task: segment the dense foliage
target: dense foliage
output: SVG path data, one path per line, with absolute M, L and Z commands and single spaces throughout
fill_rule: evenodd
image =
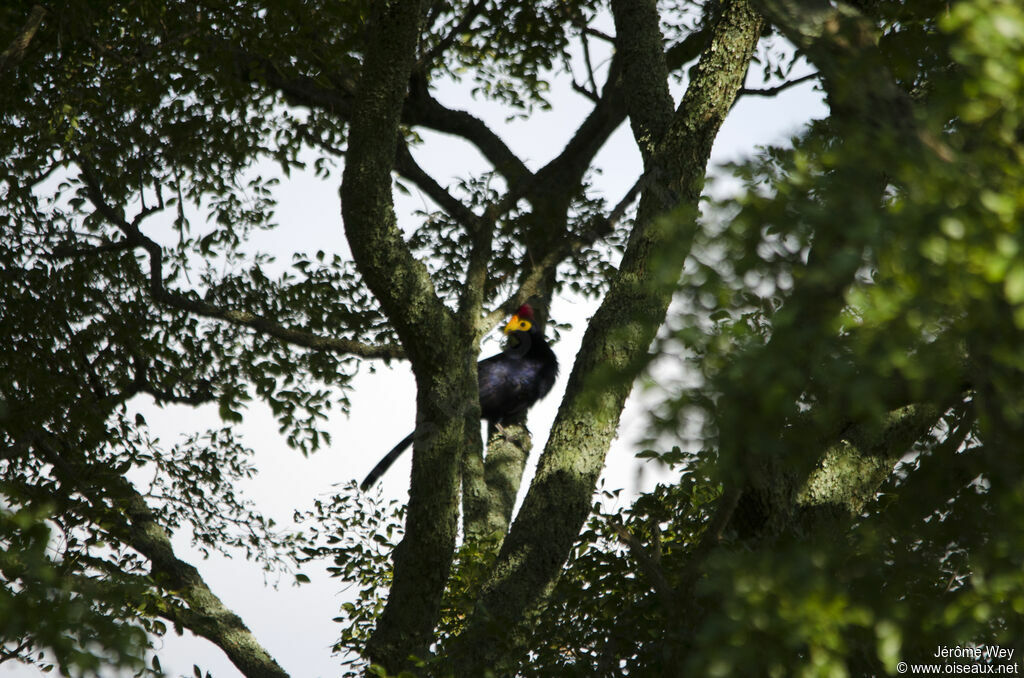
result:
M 746 2 L 425 2 L 412 54 L 400 54 L 401 34 L 370 40 L 402 11 L 388 3 L 279 0 L 240 4 L 132 0 L 114 4 L 6 2 L 0 12 L 0 432 L 0 657 L 99 676 L 110 667 L 161 674 L 150 653 L 153 636 L 186 628 L 222 647 L 245 675 L 287 675 L 170 545 L 170 534 L 187 529 L 200 549 L 241 554 L 273 571 L 297 562 L 330 563 L 330 573 L 360 591 L 341 611 L 338 650 L 347 669 L 471 675 L 480 666 L 523 675 L 877 675 L 894 673 L 898 661 L 927 663 L 938 646 L 1003 645 L 1024 652 L 1024 462 L 1018 450 L 1024 435 L 1024 10 L 1009 0 L 822 3 L 781 0 Z M 323 423 L 348 407 L 353 375 L 372 360 L 411 360 L 425 404 L 456 390 L 455 365 L 470 371 L 480 339 L 516 303 L 570 293 L 602 301 L 573 372 L 556 428 L 521 515 L 494 533 L 447 543 L 423 525 L 456 525 L 456 502 L 442 493 L 461 472 L 466 535 L 495 475 L 479 455 L 479 436 L 427 417 L 408 508 L 374 503 L 351 488 L 314 504 L 296 497 L 298 528 L 285 531 L 237 493 L 236 482 L 256 472 L 239 434 L 250 399 L 267 403 L 289 445 L 306 454 L 331 444 Z M 760 36 L 754 72 L 775 84 L 794 63 L 782 35 L 817 69 L 831 112 L 780 147 L 765 148 L 726 169 L 741 187 L 696 209 L 718 114 L 734 103 L 724 58 L 743 74 L 750 58 L 740 39 Z M 431 198 L 411 232 L 388 231 L 389 198 L 372 224 L 355 224 L 364 211 L 345 212 L 352 254 L 253 251 L 252 234 L 277 228 L 274 191 L 295 172 L 311 172 L 336 184 L 370 174 L 387 143 L 398 143 L 382 174 Z M 436 87 L 454 78 L 514 118 L 548 107 L 551 86 L 574 86 L 595 108 L 552 162 L 533 172 L 478 117 L 440 104 Z M 652 414 L 648 457 L 671 466 L 675 478 L 623 508 L 594 484 L 626 395 L 643 367 L 661 403 Z M 627 115 L 646 166 L 635 187 L 606 197 L 593 190 L 592 158 Z M 444 185 L 417 165 L 416 154 L 436 152 L 418 129 L 457 135 L 475 146 L 493 169 Z M 166 407 L 217 403 L 224 426 L 158 441 L 133 405 L 145 397 Z M 357 122 L 390 79 L 403 85 L 393 135 L 359 145 Z M 431 308 L 447 353 L 440 358 L 414 338 Z M 437 595 L 435 608 L 400 610 L 418 580 Z M 438 406 L 446 421 L 471 419 L 474 394 L 460 394 L 470 407 Z M 379 287 L 380 261 L 394 266 L 397 301 Z M 459 449 L 460 464 L 430 466 L 444 443 Z M 673 114 L 668 81 L 686 84 L 686 104 Z M 402 563 L 432 538 L 440 557 Z M 355 228 L 380 237 L 368 255 Z M 653 52 L 665 78 L 642 67 Z M 360 76 L 383 62 L 379 83 Z
M 772 149 L 733 170 L 747 182 L 744 194 L 717 204 L 683 276 L 679 313 L 659 348 L 691 364 L 699 379 L 665 391 L 660 430 L 683 437 L 694 419 L 706 422 L 701 455 L 664 454 L 684 471 L 679 484 L 642 497 L 630 511 L 595 520 L 552 601 L 560 615 L 545 619 L 537 643 L 542 675 L 667 675 L 682 663 L 689 675 L 876 675 L 894 672 L 897 661 L 928 663 L 938 647 L 998 645 L 1019 650 L 1024 592 L 1020 438 L 1024 411 L 1022 205 L 1024 13 L 1010 2 L 960 3 L 938 17 L 920 16 L 914 3 L 900 4 L 880 44 L 891 68 L 915 99 L 919 125 L 934 135 L 932 144 L 917 144 L 896 131 L 867 129 L 840 119 L 816 125 L 787 148 Z M 764 516 L 740 499 L 732 521 L 694 582 L 693 560 L 713 511 L 707 511 L 707 495 L 750 467 L 781 489 L 796 475 L 798 496 L 784 527 L 748 523 Z M 864 486 L 845 480 L 847 495 L 834 492 L 844 475 L 863 478 Z

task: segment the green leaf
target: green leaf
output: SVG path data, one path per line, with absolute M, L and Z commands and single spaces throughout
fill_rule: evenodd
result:
M 1004 289 L 1007 301 L 1014 305 L 1021 304 L 1024 300 L 1024 263 L 1018 261 L 1009 268 L 1004 281 Z

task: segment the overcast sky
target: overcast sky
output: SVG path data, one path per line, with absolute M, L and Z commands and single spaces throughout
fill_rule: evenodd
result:
M 334 444 L 307 458 L 287 447 L 268 409 L 257 404 L 249 408 L 243 428 L 246 442 L 255 449 L 259 476 L 242 484 L 245 494 L 268 516 L 287 525 L 294 510 L 308 508 L 315 497 L 331 495 L 335 485 L 359 478 L 413 428 L 415 391 L 411 373 L 405 365 L 363 372 L 355 379 L 350 416 L 337 415 L 328 426 Z M 269 652 L 296 678 L 338 676 L 340 660 L 330 654 L 340 628 L 332 620 L 346 596 L 340 581 L 328 578 L 322 568 L 305 568 L 313 583 L 296 588 L 284 580 L 277 590 L 265 586 L 261 568 L 240 558 L 228 559 L 215 555 L 204 561 L 183 534 L 174 536 L 179 555 L 197 566 L 211 588 L 227 606 L 239 614 Z M 254 246 L 289 262 L 293 251 L 348 253 L 341 225 L 338 186 L 340 171 L 326 181 L 296 172 L 278 188 L 280 232 L 256 233 Z M 536 113 L 527 120 L 504 122 L 507 112 L 499 106 L 471 99 L 467 83 L 440 88 L 437 98 L 450 107 L 467 109 L 483 119 L 535 170 L 560 151 L 570 135 L 590 110 L 591 103 L 562 84 L 552 89 L 552 111 Z M 826 114 L 820 95 L 809 82 L 773 98 L 745 97 L 730 114 L 713 148 L 713 166 L 748 156 L 759 145 L 782 142 L 809 120 Z M 642 398 L 635 391 L 625 410 L 619 435 L 611 450 L 604 475 L 606 489 L 624 488 L 621 501 L 627 505 L 634 495 L 666 477 L 654 464 L 638 464 L 634 442 L 646 429 Z M 554 302 L 551 317 L 574 326 L 555 347 L 563 373 L 550 395 L 530 412 L 528 425 L 536 438 L 523 487 L 527 487 L 551 424 L 586 323 L 596 305 L 563 298 Z M 191 676 L 194 663 L 217 678 L 242 676 L 216 647 L 192 636 L 178 638 L 172 632 L 157 641 L 159 657 L 167 674 Z M 612 205 L 617 202 L 640 174 L 640 159 L 627 124 L 623 124 L 598 156 L 595 183 Z M 452 179 L 487 168 L 480 155 L 467 144 L 449 137 L 422 131 L 426 143 L 413 151 L 419 163 L 444 185 Z M 154 433 L 169 446 L 183 434 L 220 425 L 215 406 L 195 409 L 184 407 L 155 408 L 146 397 L 133 403 L 144 413 Z M 405 455 L 383 478 L 384 495 L 403 499 L 407 491 L 410 455 Z M 432 205 L 414 190 L 411 196 L 396 195 L 402 227 L 412 229 L 417 223 L 411 212 Z M 32 668 L 7 663 L 0 665 L 0 678 L 44 676 Z M 485 356 L 499 351 L 500 332 L 496 331 L 482 349 Z M 759 86 L 756 76 L 749 85 Z

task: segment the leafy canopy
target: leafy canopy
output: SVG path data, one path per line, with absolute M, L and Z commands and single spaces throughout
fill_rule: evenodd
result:
M 1019 647 L 1024 599 L 1024 498 L 1019 443 L 1024 427 L 1024 264 L 1020 206 L 1024 203 L 1024 10 L 1008 0 L 946 3 L 855 3 L 881 35 L 874 56 L 911 103 L 905 126 L 893 126 L 881 103 L 873 120 L 843 104 L 873 69 L 825 78 L 833 113 L 782 146 L 728 168 L 744 187 L 706 210 L 677 290 L 674 310 L 651 355 L 686 365 L 683 382 L 650 374 L 662 394 L 647 453 L 676 468 L 679 477 L 619 511 L 597 505 L 548 601 L 534 616 L 525 675 L 782 675 L 879 675 L 945 646 L 979 643 Z M 342 609 L 339 651 L 360 652 L 381 611 L 400 516 L 343 494 L 312 506 L 304 535 L 285 533 L 235 493 L 235 483 L 254 471 L 237 433 L 246 401 L 267 403 L 289 443 L 306 453 L 330 443 L 321 423 L 349 403 L 351 379 L 364 359 L 401 357 L 395 333 L 351 261 L 340 253 L 292 253 L 286 262 L 248 247 L 253 232 L 275 228 L 273 162 L 283 177 L 305 169 L 337 181 L 370 2 L 312 3 L 287 0 L 239 5 L 138 0 L 105 7 L 75 2 L 38 10 L 26 1 L 0 7 L 0 37 L 26 36 L 25 17 L 46 16 L 24 53 L 5 52 L 0 100 L 0 283 L 0 640 L 3 652 L 82 674 L 119 664 L 143 672 L 148 635 L 193 622 L 195 579 L 165 546 L 166 534 L 188 527 L 200 548 L 240 552 L 274 570 L 293 559 L 335 559 L 334 575 L 359 583 L 361 594 Z M 547 79 L 572 70 L 571 40 L 590 35 L 599 2 L 429 3 L 414 89 L 459 76 L 518 116 L 549 105 Z M 408 244 L 425 257 L 440 297 L 453 306 L 464 288 L 474 237 L 464 211 L 446 204 L 423 215 Z M 542 240 L 536 206 L 514 199 L 497 222 L 482 296 L 493 309 L 515 288 L 517 272 Z M 492 562 L 494 551 L 469 543 L 459 553 L 437 628 L 439 655 L 461 631 Z M 155 440 L 130 403 L 143 394 L 165 406 L 217 403 L 224 427 L 187 433 L 177 444 Z M 551 289 L 603 294 L 628 230 L 621 224 L 599 244 L 565 260 Z M 481 212 L 501 201 L 521 170 L 492 148 L 495 172 L 461 178 L 449 195 Z M 567 238 L 585 237 L 605 205 L 581 177 L 565 204 Z M 704 27 L 687 8 L 660 2 L 669 52 Z M 430 120 L 429 96 L 410 112 L 401 148 L 417 146 L 415 123 Z M 419 176 L 409 163 L 397 168 L 406 180 Z M 766 56 L 765 73 L 787 72 Z

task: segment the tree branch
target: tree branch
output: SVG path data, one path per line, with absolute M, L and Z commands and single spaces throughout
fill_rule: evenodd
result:
M 714 511 L 697 544 L 689 555 L 686 565 L 676 589 L 680 597 L 689 597 L 702 573 L 701 567 L 714 549 L 718 545 L 725 530 L 735 513 L 742 491 L 733 486 L 727 486 L 723 492 Z
M 740 96 L 751 96 L 772 97 L 786 90 L 810 80 L 816 79 L 820 77 L 820 73 L 811 73 L 772 87 L 756 89 L 754 88 L 744 88 L 740 90 Z
M 430 95 L 425 79 L 420 76 L 413 76 L 408 95 L 403 108 L 402 122 L 461 137 L 474 145 L 506 180 L 510 186 L 530 178 L 532 174 L 523 162 L 516 156 L 502 139 L 490 129 L 488 125 L 478 118 L 465 111 L 448 109 Z
M 31 443 L 54 468 L 64 483 L 81 491 L 96 508 L 105 512 L 109 519 L 109 527 L 115 535 L 150 561 L 152 580 L 163 589 L 173 592 L 186 602 L 188 609 L 175 611 L 171 608 L 161 610 L 160 614 L 172 621 L 176 621 L 198 635 L 206 638 L 222 649 L 235 666 L 248 678 L 287 678 L 287 674 L 257 641 L 240 617 L 230 610 L 209 588 L 196 568 L 176 556 L 168 534 L 142 496 L 127 479 L 105 468 L 99 468 L 81 459 L 80 453 L 62 444 L 59 452 L 39 435 L 35 435 Z M 120 506 L 112 511 L 98 490 L 101 482 Z
M 485 334 L 493 329 L 506 317 L 519 306 L 540 293 L 542 283 L 561 262 L 595 243 L 601 238 L 611 233 L 644 188 L 654 180 L 658 172 L 650 171 L 643 174 L 616 205 L 607 217 L 593 219 L 588 229 L 571 239 L 562 239 L 558 247 L 550 251 L 540 261 L 531 263 L 517 289 L 480 321 L 480 332 Z
M 588 36 L 586 32 L 581 32 L 581 41 L 584 59 L 590 87 L 590 91 L 596 94 L 597 90 L 597 86 L 592 62 L 590 53 Z
M 472 233 L 481 227 L 482 219 L 461 201 L 456 198 L 436 181 L 433 177 L 421 168 L 413 157 L 408 146 L 403 140 L 398 143 L 394 166 L 399 175 L 415 184 L 420 189 L 447 213 Z
M 417 434 L 413 445 L 412 472 L 405 535 L 394 552 L 394 575 L 387 604 L 366 647 L 367 656 L 393 674 L 408 666 L 411 657 L 428 655 L 453 557 L 457 532 L 459 462 L 468 447 L 480 449 L 479 406 L 473 345 L 459 351 L 454 347 L 467 344 L 467 333 L 438 298 L 426 266 L 412 255 L 398 227 L 391 191 L 402 109 L 409 86 L 419 34 L 420 3 L 412 0 L 393 0 L 374 3 L 366 39 L 366 49 L 356 102 L 352 112 L 341 192 L 345 233 L 358 268 L 398 333 L 417 379 Z M 418 103 L 450 123 L 450 113 L 431 100 L 423 88 Z M 454 116 L 462 121 L 496 139 L 479 120 L 465 114 Z
M 661 45 L 663 40 L 660 29 L 660 18 L 655 0 L 613 0 L 612 11 L 616 27 L 616 49 L 622 53 L 624 79 L 629 83 L 629 99 L 628 106 L 631 126 L 646 167 L 658 142 L 663 138 L 671 123 L 673 112 L 673 102 L 668 86 L 668 65 Z
M 874 499 L 879 486 L 891 475 L 898 462 L 912 447 L 914 443 L 933 429 L 946 409 L 933 403 L 917 403 L 891 411 L 885 418 L 884 426 L 879 430 L 861 425 L 841 434 L 843 438 L 827 449 L 815 468 L 806 478 L 796 501 L 805 515 L 801 517 L 805 528 L 831 526 L 828 519 L 837 516 L 847 518 L 859 515 L 867 504 Z
M 604 86 L 595 106 L 560 153 L 536 173 L 529 192 L 555 186 L 578 185 L 594 157 L 614 131 L 620 126 L 627 114 L 627 102 L 621 52 L 617 51 L 612 59 Z M 670 73 L 700 55 L 710 36 L 710 29 L 704 28 L 690 35 L 664 52 L 665 67 Z M 669 104 L 668 115 L 671 116 L 671 99 L 666 86 L 661 97 Z
M 584 85 L 579 84 L 574 79 L 572 82 L 572 86 L 573 90 L 579 93 L 596 104 L 600 101 L 600 96 L 597 94 L 596 89 L 589 89 Z
M 403 106 L 402 122 L 411 126 L 417 126 L 460 137 L 475 146 L 510 184 L 531 178 L 532 174 L 525 165 L 511 150 L 505 142 L 480 119 L 467 112 L 446 108 L 430 95 L 425 75 L 415 73 L 410 80 L 411 85 Z M 353 110 L 353 97 L 356 87 L 355 78 L 347 74 L 335 74 L 329 79 L 333 87 L 326 87 L 310 76 L 287 77 L 266 57 L 236 51 L 236 66 L 241 79 L 247 81 L 260 80 L 281 92 L 291 105 L 303 106 L 329 112 L 346 121 L 351 122 Z
M 156 207 L 141 211 L 130 223 L 122 213 L 107 202 L 98 179 L 89 162 L 83 158 L 78 158 L 82 179 L 91 203 L 106 220 L 122 231 L 126 238 L 125 243 L 134 248 L 142 248 L 148 253 L 150 266 L 149 279 L 150 293 L 156 301 L 170 307 L 190 313 L 248 327 L 291 344 L 315 350 L 347 354 L 369 359 L 393 360 L 405 357 L 400 348 L 387 345 L 373 345 L 351 340 L 321 336 L 308 332 L 286 327 L 250 312 L 223 308 L 165 288 L 163 277 L 163 253 L 160 245 L 142 233 L 139 227 L 142 220 L 160 208 Z
M 17 66 L 23 58 L 31 42 L 41 25 L 47 13 L 46 9 L 42 6 L 37 4 L 32 7 L 28 20 L 6 49 L 0 55 L 0 76 L 8 70 Z
M 145 393 L 150 395 L 159 403 L 170 403 L 197 406 L 215 400 L 216 396 L 210 383 L 205 381 L 199 382 L 191 392 L 183 394 L 160 388 L 153 384 L 149 377 L 149 363 L 139 355 L 133 355 L 132 359 L 134 372 L 133 379 L 128 389 L 120 395 L 121 402 L 127 400 L 137 393 Z
M 263 56 L 231 49 L 235 56 L 235 63 L 240 79 L 248 82 L 260 80 L 281 92 L 290 104 L 326 111 L 346 120 L 350 117 L 352 108 L 352 97 L 355 86 L 354 79 L 346 74 L 335 74 L 329 79 L 333 87 L 325 87 L 316 79 L 306 76 L 286 77 L 273 62 Z
M 618 51 L 611 63 L 600 99 L 560 154 L 537 172 L 534 178 L 522 192 L 536 205 L 541 204 L 543 193 L 552 191 L 554 187 L 577 186 L 582 179 L 593 158 L 626 117 L 626 97 L 620 57 Z M 606 219 L 596 219 L 587 231 L 575 238 L 549 236 L 546 240 L 551 246 L 530 261 L 517 290 L 483 319 L 480 324 L 480 334 L 486 334 L 513 310 L 530 298 L 541 295 L 545 282 L 561 262 L 610 233 L 642 190 L 649 185 L 657 170 L 645 172 L 617 205 Z M 665 52 L 664 59 L 670 73 L 698 56 L 708 42 L 711 32 L 709 28 L 704 28 L 691 34 Z
M 468 31 L 471 24 L 479 15 L 486 4 L 486 0 L 478 0 L 468 9 L 459 21 L 448 34 L 417 60 L 413 70 L 420 71 L 431 64 L 436 58 L 451 46 L 458 37 Z
M 689 34 L 685 38 L 674 44 L 666 50 L 665 55 L 666 64 L 670 73 L 678 70 L 688 63 L 699 57 L 706 46 L 712 34 L 711 28 L 714 24 L 714 17 L 706 16 L 704 26 Z
M 743 82 L 763 22 L 743 0 L 728 1 L 714 25 L 713 34 L 676 113 L 664 121 L 668 75 L 656 22 L 651 23 L 634 4 L 613 3 L 613 11 L 626 13 L 615 21 L 638 21 L 647 33 L 629 40 L 629 30 L 619 32 L 618 41 L 623 44 L 623 70 L 631 112 L 636 111 L 635 129 L 648 134 L 662 129 L 659 139 L 640 138 L 648 166 L 657 172 L 641 199 L 638 217 L 617 275 L 587 330 L 535 477 L 465 630 L 454 649 L 457 676 L 479 676 L 487 668 L 499 673 L 516 663 L 525 641 L 529 615 L 541 604 L 556 579 L 588 513 L 594 488 L 634 379 L 644 363 L 650 344 L 662 323 L 692 238 L 693 223 L 685 219 L 663 219 L 667 210 L 682 204 L 696 211 L 712 143 Z M 635 89 L 661 92 L 652 99 Z
M 659 551 L 655 550 L 655 556 L 650 555 L 636 536 L 630 532 L 617 518 L 611 525 L 619 541 L 627 547 L 645 575 L 649 578 L 654 589 L 666 610 L 671 610 L 677 608 L 676 592 L 665 576 L 659 561 Z M 656 540 L 660 540 L 660 535 L 657 523 L 653 523 L 652 527 Z M 657 547 L 661 542 L 655 541 Z
M 561 152 L 537 172 L 528 192 L 533 196 L 531 202 L 535 201 L 538 193 L 561 189 L 567 186 L 578 186 L 595 156 L 607 140 L 622 123 L 626 115 L 626 103 L 623 89 L 621 59 L 613 57 L 603 91 L 596 104 Z
M 30 653 L 24 651 L 31 649 L 33 645 L 31 640 L 24 640 L 17 644 L 16 646 L 9 650 L 0 645 L 0 664 L 13 660 L 23 663 L 33 663 L 33 659 Z
M 583 32 L 590 36 L 598 38 L 614 45 L 615 41 L 615 37 L 588 25 L 581 28 Z

